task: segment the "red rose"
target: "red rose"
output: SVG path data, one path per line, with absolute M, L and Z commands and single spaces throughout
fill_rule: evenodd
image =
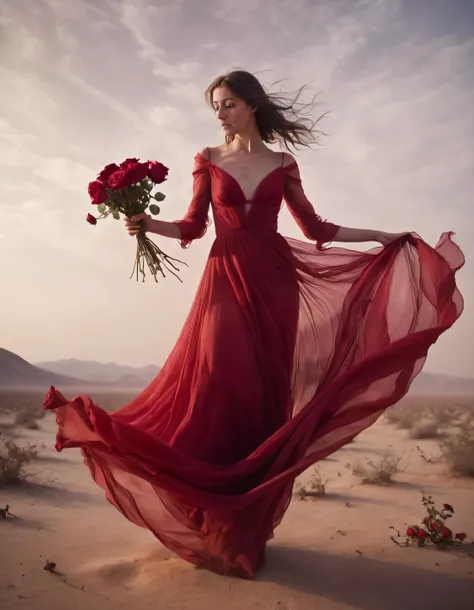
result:
M 108 165 L 99 173 L 98 177 L 98 181 L 104 183 L 102 184 L 107 185 L 109 176 L 120 168 L 114 163 Z
M 455 538 L 461 541 L 461 542 L 465 540 L 467 536 L 465 533 L 457 533 L 455 536 Z
M 443 510 L 446 511 L 448 511 L 454 513 L 454 510 L 452 506 L 448 504 L 444 504 L 443 506 Z
M 148 176 L 154 183 L 159 184 L 166 180 L 169 169 L 162 164 L 156 161 L 150 161 L 148 165 Z
M 442 533 L 443 538 L 452 538 L 452 533 L 450 529 L 446 527 L 445 526 L 442 530 L 441 535 Z
M 120 169 L 127 169 L 130 165 L 134 165 L 138 163 L 139 159 L 135 158 L 127 158 L 126 160 L 121 163 L 120 164 Z
M 148 165 L 145 163 L 131 163 L 126 169 L 130 181 L 130 185 L 135 184 L 139 182 L 147 177 L 148 169 Z
M 131 163 L 126 167 L 118 170 L 109 176 L 108 184 L 111 189 L 116 190 L 131 186 L 142 180 L 146 177 L 148 170 L 147 165 L 142 163 Z
M 93 215 L 89 213 L 86 218 L 86 221 L 92 225 L 96 225 L 97 223 L 97 219 Z
M 429 536 L 429 534 L 425 531 L 421 529 L 419 531 L 418 529 L 417 535 L 418 537 L 423 539 Z
M 105 188 L 103 184 L 97 180 L 93 182 L 89 183 L 88 192 L 91 198 L 91 203 L 95 205 L 101 204 L 106 201 L 107 197 L 107 193 Z
M 108 179 L 108 186 L 114 190 L 118 190 L 130 186 L 130 177 L 127 170 L 119 169 L 110 175 Z
M 406 531 L 406 535 L 409 537 L 413 537 L 416 536 L 416 533 L 413 527 L 408 527 Z

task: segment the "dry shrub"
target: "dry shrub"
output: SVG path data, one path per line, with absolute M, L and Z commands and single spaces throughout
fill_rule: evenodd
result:
M 433 423 L 440 427 L 446 426 L 452 424 L 457 419 L 458 415 L 458 410 L 453 408 L 446 407 L 444 408 L 431 408 L 430 413 Z
M 440 431 L 437 423 L 433 422 L 428 422 L 424 423 L 418 424 L 408 432 L 411 439 L 432 439 L 440 437 Z
M 385 420 L 390 424 L 393 425 L 397 424 L 400 419 L 403 409 L 403 408 L 398 405 L 397 405 L 390 407 L 385 411 L 384 416 Z
M 28 474 L 26 467 L 37 455 L 37 451 L 35 445 L 29 445 L 25 448 L 20 447 L 11 440 L 7 439 L 0 439 L 0 487 L 17 482 L 25 478 Z
M 27 409 L 24 409 L 17 412 L 15 418 L 15 425 L 20 426 L 27 428 L 31 430 L 39 430 L 39 425 L 37 420 L 39 415 Z
M 456 419 L 452 423 L 458 427 L 465 426 L 470 426 L 474 420 L 474 409 L 466 409 L 465 411 L 459 412 Z
M 319 465 L 313 469 L 313 472 L 307 484 L 303 485 L 297 481 L 296 486 L 296 495 L 303 499 L 309 497 L 320 497 L 326 495 L 326 487 L 328 480 L 323 481 L 319 468 Z
M 440 427 L 450 426 L 457 423 L 460 419 L 465 420 L 474 416 L 474 399 L 473 395 L 466 395 L 410 394 L 402 399 L 400 402 L 387 409 L 385 413 L 385 419 L 390 424 L 396 424 L 401 420 L 405 420 L 405 426 L 409 429 L 409 421 L 414 418 L 418 421 L 423 420 L 433 421 Z
M 397 456 L 392 451 L 388 451 L 376 459 L 366 458 L 365 463 L 357 463 L 353 465 L 349 464 L 345 465 L 352 471 L 352 473 L 362 479 L 362 483 L 367 484 L 387 485 L 391 483 L 395 474 L 402 471 L 400 464 L 404 454 Z
M 438 454 L 433 454 L 429 455 L 424 451 L 417 445 L 416 449 L 417 449 L 421 458 L 427 463 L 436 463 L 442 460 L 443 457 L 440 451 Z
M 398 420 L 396 424 L 399 429 L 408 430 L 412 429 L 416 424 L 417 420 L 421 415 L 409 410 L 404 410 L 400 415 Z
M 394 425 L 401 429 L 411 429 L 415 424 L 417 419 L 419 419 L 422 414 L 422 409 L 418 408 L 414 408 L 410 406 L 401 404 L 398 404 L 388 409 L 385 414 L 385 418 L 388 423 Z
M 441 442 L 440 447 L 443 457 L 448 463 L 453 473 L 465 476 L 474 477 L 474 425 L 471 421 L 471 424 L 465 427 L 458 433 L 450 436 Z

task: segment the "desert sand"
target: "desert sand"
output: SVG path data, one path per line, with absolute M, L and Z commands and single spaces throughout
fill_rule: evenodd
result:
M 469 537 L 461 547 L 448 550 L 396 546 L 391 540 L 392 526 L 405 532 L 406 524 L 419 523 L 425 514 L 421 502 L 421 491 L 432 495 L 437 504 L 446 502 L 456 507 L 451 528 L 474 537 L 474 479 L 449 475 L 445 464 L 437 460 L 427 461 L 421 458 L 418 445 L 429 460 L 437 455 L 437 440 L 415 440 L 383 418 L 350 444 L 319 464 L 319 471 L 326 486 L 326 494 L 316 498 L 296 496 L 269 546 L 267 563 L 254 582 L 219 576 L 193 567 L 170 553 L 147 531 L 132 525 L 106 501 L 101 490 L 93 482 L 78 450 L 68 450 L 59 454 L 54 450 L 55 422 L 52 413 L 39 420 L 38 431 L 13 425 L 11 412 L 0 416 L 2 438 L 11 436 L 17 444 L 35 443 L 39 449 L 38 458 L 28 466 L 31 476 L 17 484 L 0 488 L 0 509 L 8 504 L 14 517 L 0 519 L 1 546 L 0 601 L 1 610 L 105 610 L 123 608 L 141 610 L 204 610 L 226 608 L 230 610 L 345 610 L 352 609 L 375 610 L 472 610 L 474 606 L 474 550 Z M 363 484 L 353 472 L 353 465 L 368 458 L 376 460 L 389 448 L 403 459 L 391 485 Z M 53 573 L 44 569 L 47 559 L 57 565 Z M 314 472 L 312 468 L 299 479 L 304 485 Z

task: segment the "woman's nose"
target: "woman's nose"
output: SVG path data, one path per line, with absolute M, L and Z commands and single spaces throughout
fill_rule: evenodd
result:
M 221 120 L 224 116 L 225 114 L 225 110 L 222 106 L 218 111 L 217 116 L 217 118 Z

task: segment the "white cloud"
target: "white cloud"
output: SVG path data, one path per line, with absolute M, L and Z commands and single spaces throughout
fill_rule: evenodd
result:
M 159 6 L 150 5 L 143 1 L 131 3 L 126 0 L 121 3 L 120 10 L 120 19 L 122 24 L 131 34 L 139 49 L 139 56 L 145 61 L 151 64 L 153 74 L 158 77 L 170 80 L 177 80 L 191 78 L 200 70 L 200 63 L 190 60 L 182 62 L 175 62 L 169 61 L 166 51 L 153 42 L 159 36 L 158 32 L 170 27 L 170 20 L 181 17 L 181 7 L 179 2 L 163 3 Z
M 58 109 L 56 102 L 44 89 L 41 78 L 28 69 L 21 70 L 0 66 L 0 80 L 3 84 L 0 100 L 0 108 L 2 116 L 11 123 L 20 124 L 32 124 L 40 128 L 43 121 L 53 121 L 54 116 Z
M 66 26 L 62 25 L 58 25 L 56 29 L 56 34 L 59 42 L 60 42 L 64 49 L 68 49 L 70 51 L 74 51 L 77 46 L 77 42 L 78 42 L 76 38 Z
M 109 109 L 131 122 L 133 128 L 140 128 L 140 122 L 138 114 L 131 108 L 103 90 L 93 86 L 80 76 L 77 73 L 74 69 L 72 55 L 64 55 L 61 59 L 58 68 L 62 78 L 66 80 L 73 86 Z
M 40 177 L 50 182 L 55 183 L 67 190 L 77 192 L 85 188 L 88 183 L 93 180 L 97 172 L 93 172 L 90 168 L 65 158 L 57 157 L 38 159 L 38 164 L 34 169 L 35 173 Z
M 176 125 L 179 121 L 181 114 L 176 108 L 169 105 L 165 105 L 163 106 L 155 106 L 151 111 L 150 115 L 151 119 L 156 125 L 160 127 L 164 127 L 168 126 L 172 124 Z
M 240 0 L 240 3 L 232 2 L 217 2 L 216 15 L 220 20 L 233 24 L 245 25 L 252 21 L 259 12 L 267 15 L 271 15 L 271 4 L 264 0 Z
M 11 122 L 10 122 L 4 118 L 0 117 L 0 140 L 2 140 L 5 147 L 18 148 L 20 149 L 24 147 L 28 144 L 38 140 L 38 138 L 35 134 L 29 133 L 24 130 L 14 127 Z

